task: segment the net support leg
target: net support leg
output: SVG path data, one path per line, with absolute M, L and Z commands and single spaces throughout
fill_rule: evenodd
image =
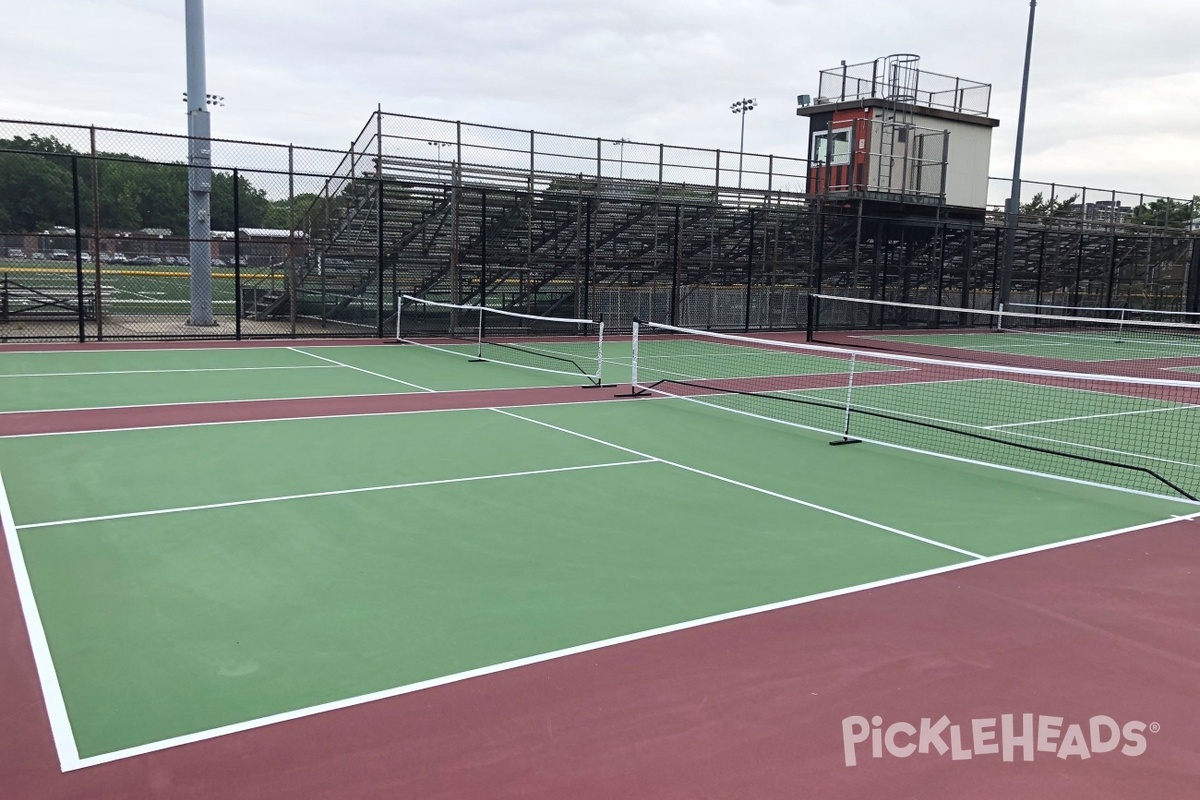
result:
M 638 382 L 639 342 L 640 325 L 639 320 L 635 318 L 632 325 L 631 352 L 631 381 L 629 393 L 619 393 L 613 396 L 626 398 L 648 396 L 648 390 L 640 386 Z
M 836 446 L 861 443 L 861 440 L 855 439 L 850 436 L 851 418 L 851 408 L 854 379 L 856 363 L 856 354 L 852 353 L 850 357 L 850 370 L 849 372 L 844 417 L 843 435 L 842 439 L 829 442 L 830 445 Z
M 482 355 L 483 324 L 484 326 L 483 315 L 484 311 L 481 304 L 478 312 L 477 331 L 477 352 L 475 358 L 469 359 L 469 363 L 477 363 L 486 361 Z

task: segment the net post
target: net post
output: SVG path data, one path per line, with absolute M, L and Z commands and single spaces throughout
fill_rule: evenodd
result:
M 1005 311 L 1005 304 L 1002 302 L 998 304 L 998 311 L 996 321 L 996 332 L 1004 332 L 1004 323 L 1003 323 Z
M 604 360 L 603 356 L 604 346 L 604 329 L 605 325 L 602 319 L 598 324 L 598 352 L 597 357 L 596 386 L 603 386 L 603 366 Z
M 632 326 L 632 346 L 631 351 L 632 355 L 631 362 L 631 391 L 636 391 L 638 383 L 638 364 L 639 342 L 639 332 L 640 324 L 638 320 L 634 318 Z
M 647 396 L 648 392 L 639 386 L 638 372 L 639 344 L 641 322 L 635 317 L 632 322 L 631 353 L 631 368 L 630 389 L 629 393 L 617 393 L 615 397 L 626 398 L 634 398 Z
M 403 296 L 398 293 L 396 297 L 396 339 L 399 343 L 403 341 L 401 321 L 403 304 Z
M 815 295 L 809 293 L 806 297 L 807 312 L 806 327 L 806 342 L 813 342 L 815 330 L 815 318 L 818 300 Z
M 484 307 L 479 305 L 478 309 L 477 330 L 476 341 L 477 347 L 476 358 L 470 360 L 471 364 L 485 361 L 482 355 L 482 345 L 484 326 Z
M 836 446 L 861 443 L 860 439 L 852 439 L 850 436 L 852 397 L 856 364 L 857 353 L 850 353 L 850 368 L 848 378 L 844 417 L 844 424 L 843 428 L 842 439 L 829 442 L 830 445 Z

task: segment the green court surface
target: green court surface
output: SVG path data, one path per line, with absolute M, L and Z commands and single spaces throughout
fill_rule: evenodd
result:
M 0 356 L 0 412 L 109 407 L 178 403 L 369 395 L 414 392 L 587 385 L 585 376 L 516 369 L 508 365 L 457 358 L 445 353 L 409 345 L 307 346 L 300 347 L 196 348 L 149 350 L 14 352 Z M 846 371 L 845 362 L 832 358 L 790 355 L 769 368 L 767 375 L 839 373 Z M 602 376 L 606 385 L 630 382 L 631 345 L 627 339 L 607 342 Z M 744 354 L 728 353 L 748 348 L 723 348 L 722 359 L 714 355 L 715 377 L 736 373 Z M 551 347 L 565 355 L 595 361 L 596 345 L 584 342 L 558 342 Z M 467 356 L 474 354 L 474 345 L 455 344 L 448 347 Z
M 192 402 L 322 397 L 562 385 L 579 385 L 585 381 L 548 373 L 522 371 L 490 363 L 475 363 L 419 348 L 377 345 L 373 346 L 325 346 L 75 352 L 7 353 L 0 361 L 0 411 L 110 407 Z
M 864 335 L 856 338 L 870 340 L 1037 357 L 1070 361 L 1091 362 L 1163 358 L 1200 357 L 1200 337 L 1178 337 L 1154 340 L 1150 339 L 1123 338 L 1107 333 L 1047 333 L 1007 331 L 994 332 L 876 335 Z
M 78 767 L 672 629 L 1137 526 L 1196 512 L 1197 505 L 880 445 L 829 447 L 831 436 L 680 399 L 616 399 L 613 389 L 596 389 L 598 402 L 138 428 L 65 434 L 0 436 L 0 512 L 26 606 L 54 733 L 66 769 Z M 5 354 L 0 364 L 6 407 L 73 407 L 277 396 L 314 396 L 579 384 L 577 378 L 532 372 L 407 345 L 22 353 Z M 856 406 L 989 429 L 1013 427 L 1084 447 L 1108 445 L 1103 420 L 1118 419 L 1127 433 L 1160 418 L 1200 431 L 1194 407 L 996 379 L 922 382 L 916 371 L 899 370 L 881 385 L 856 387 Z M 841 373 L 845 362 L 793 352 L 778 363 L 762 349 L 717 345 L 685 370 L 717 378 L 741 375 L 749 362 L 757 375 Z M 819 401 L 813 421 L 840 431 L 842 388 L 795 391 Z M 630 343 L 617 340 L 607 349 L 609 380 L 629 381 Z M 1062 420 L 1043 411 L 1082 403 L 1094 413 Z M 1151 444 L 1144 458 L 1171 457 L 1170 444 Z
M 601 403 L 208 425 L 0 439 L 0 461 L 19 541 L 69 719 L 69 734 L 82 760 L 329 704 L 646 631 L 1168 518 L 1190 506 L 872 446 L 830 449 L 825 435 L 739 418 L 686 401 L 613 401 Z

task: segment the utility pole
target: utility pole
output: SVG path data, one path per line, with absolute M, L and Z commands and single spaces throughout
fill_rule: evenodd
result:
M 1002 307 L 1007 307 L 1010 302 L 1012 277 L 1015 252 L 1016 231 L 1019 220 L 1019 210 L 1021 195 L 1021 167 L 1033 38 L 1035 15 L 1037 0 L 1030 0 L 1028 27 L 1016 138 L 1013 175 L 1010 196 L 1007 202 L 1005 221 L 1006 228 L 1003 263 L 1000 279 L 1000 293 L 999 302 Z

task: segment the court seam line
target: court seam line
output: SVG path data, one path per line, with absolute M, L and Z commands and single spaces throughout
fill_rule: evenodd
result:
M 426 392 L 435 392 L 436 390 L 413 383 L 355 366 L 329 358 L 312 353 L 309 353 L 296 347 L 288 346 L 287 350 L 322 360 L 335 365 L 414 388 Z
M 813 603 L 832 598 L 883 588 L 1075 545 L 1200 518 L 1199 512 L 1183 517 L 1175 517 L 985 557 L 790 599 L 717 614 L 617 636 L 438 677 L 393 688 L 305 707 L 96 755 L 77 759 L 66 771 L 90 767 L 186 745 L 391 698 L 462 681 L 682 631 Z
M 341 365 L 290 365 L 243 367 L 211 368 L 160 369 L 156 370 L 123 370 L 80 372 L 42 373 L 24 373 L 0 374 L 0 379 L 18 378 L 64 377 L 115 375 L 220 372 L 297 369 L 332 369 Z
M 14 518 L 2 477 L 0 475 L 0 526 L 4 529 L 18 600 L 21 608 L 48 719 L 61 771 L 77 768 L 79 761 L 78 751 L 61 687 L 33 590 Z
M 638 460 L 581 465 L 421 481 L 286 495 L 179 507 L 112 514 L 90 517 L 29 523 L 17 526 L 17 531 L 117 520 L 254 505 L 295 500 L 434 486 L 457 484 L 489 480 L 532 476 L 653 463 L 657 460 L 649 457 Z
M 895 528 L 861 517 L 733 479 L 653 455 L 535 419 L 521 416 L 500 408 L 493 408 L 492 411 L 527 422 L 554 430 L 644 458 L 651 459 L 682 470 L 809 508 L 891 533 L 975 559 L 984 558 L 980 554 Z

